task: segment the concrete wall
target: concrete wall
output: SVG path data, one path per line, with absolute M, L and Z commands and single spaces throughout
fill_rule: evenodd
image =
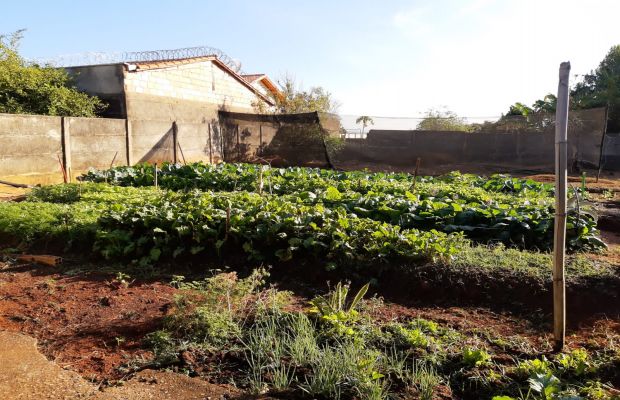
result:
M 322 139 L 325 135 L 338 136 L 339 121 L 328 114 L 311 113 L 284 115 L 261 115 L 220 111 L 217 120 L 169 121 L 170 116 L 150 120 L 138 119 L 68 118 L 26 115 L 0 114 L 0 179 L 28 183 L 49 183 L 63 181 L 58 157 L 75 178 L 90 167 L 107 168 L 114 158 L 114 165 L 171 161 L 183 162 L 256 161 L 260 158 L 268 160 L 274 165 L 296 165 L 403 170 L 411 169 L 418 157 L 422 159 L 422 173 L 443 172 L 442 167 L 470 172 L 553 171 L 554 139 L 552 132 L 540 133 L 526 132 L 480 133 L 412 131 L 370 131 L 366 139 L 347 139 L 341 152 L 327 151 Z M 573 169 L 597 167 L 602 136 L 594 131 L 569 131 L 569 164 Z M 603 165 L 605 169 L 620 169 L 620 137 L 611 134 L 606 137 Z
M 61 119 L 56 117 L 22 115 L 0 114 L 0 176 L 6 180 L 27 183 L 55 183 L 61 181 L 63 176 L 59 174 L 60 170 L 58 157 L 63 155 L 61 129 Z
M 92 167 L 100 169 L 109 168 L 112 162 L 116 165 L 127 165 L 125 120 L 121 119 L 87 118 L 64 118 L 64 134 L 69 143 L 67 162 L 74 177 Z
M 172 161 L 174 157 L 174 148 L 177 147 L 179 162 L 185 156 L 186 161 L 206 160 L 215 162 L 223 159 L 223 138 L 220 127 L 218 111 L 224 110 L 248 113 L 253 112 L 253 104 L 261 100 L 257 95 L 227 72 L 211 61 L 201 62 L 148 70 L 128 71 L 125 76 L 125 88 L 128 119 L 132 120 L 132 136 L 131 161 Z M 173 122 L 177 122 L 177 146 L 173 142 Z

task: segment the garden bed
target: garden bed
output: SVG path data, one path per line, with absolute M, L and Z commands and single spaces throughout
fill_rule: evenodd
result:
M 410 175 L 225 164 L 214 166 L 194 164 L 186 166 L 165 165 L 158 175 L 158 188 L 153 187 L 155 170 L 147 165 L 88 173 L 80 184 L 58 185 L 34 189 L 25 201 L 0 203 L 0 232 L 6 265 L 0 275 L 0 328 L 27 332 L 39 338 L 44 353 L 104 385 L 148 368 L 173 368 L 220 384 L 233 382 L 245 391 L 287 398 L 440 398 L 486 398 L 503 394 L 514 396 L 545 377 L 554 391 L 590 398 L 613 395 L 618 385 L 618 333 L 620 283 L 614 193 L 611 189 L 591 196 L 584 186 L 572 192 L 568 230 L 567 301 L 570 335 L 566 355 L 550 354 L 551 264 L 550 247 L 553 224 L 553 188 L 547 184 L 500 175 L 484 177 L 454 173 L 443 176 L 414 178 Z M 368 291 L 356 309 L 350 295 L 338 312 L 309 311 L 307 303 L 330 291 L 332 297 L 338 281 L 350 281 L 353 289 L 368 283 Z M 315 356 L 298 358 L 287 350 L 276 357 L 255 341 L 271 329 L 271 337 L 285 349 L 302 339 Z M 16 264 L 13 255 L 24 251 L 65 256 L 60 268 Z M 251 277 L 268 265 L 272 289 Z M 345 375 L 323 375 L 326 367 L 346 371 Z M 339 353 L 351 356 L 340 360 L 330 356 Z M 228 266 L 226 273 L 209 277 Z M 322 379 L 337 379 L 328 385 Z

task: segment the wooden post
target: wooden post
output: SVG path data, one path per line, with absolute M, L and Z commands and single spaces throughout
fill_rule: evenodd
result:
M 209 123 L 207 124 L 208 128 L 208 138 L 209 158 L 209 163 L 212 164 L 213 164 L 213 154 L 212 140 L 211 123 Z
M 72 159 L 70 127 L 69 120 L 68 122 L 67 117 L 61 117 L 61 130 L 62 152 L 62 164 L 64 184 L 71 181 L 70 177 L 67 171 L 71 170 L 72 164 Z
M 412 182 L 411 192 L 414 193 L 416 185 L 419 168 L 421 162 L 421 158 L 419 156 L 416 160 L 416 166 L 414 171 L 413 184 Z
M 224 240 L 227 240 L 230 229 L 230 222 L 231 212 L 231 208 L 230 204 L 229 204 L 226 210 L 226 219 L 225 232 L 225 236 Z
M 219 133 L 220 137 L 220 149 L 221 161 L 227 162 L 226 146 L 227 136 L 223 130 L 221 122 L 218 122 Z
M 58 158 L 59 165 L 63 176 L 63 183 L 68 183 L 68 178 L 67 173 L 63 164 L 62 158 L 60 154 L 57 154 Z
M 555 213 L 554 236 L 553 269 L 553 283 L 554 349 L 559 352 L 563 349 L 565 338 L 565 324 L 566 320 L 565 313 L 565 278 L 564 274 L 565 258 L 566 214 L 567 163 L 567 137 L 569 94 L 569 84 L 570 62 L 563 62 L 560 66 L 556 114 L 555 139 Z
M 172 126 L 173 147 L 173 162 L 175 165 L 178 161 L 178 127 L 176 121 L 173 121 Z
M 259 124 L 259 144 L 258 153 L 261 158 L 263 155 L 263 139 L 262 124 Z
M 180 144 L 180 142 L 177 142 L 178 149 L 180 152 L 184 165 L 186 165 L 187 164 L 184 155 L 182 148 Z
M 241 154 L 240 141 L 239 126 L 237 123 L 236 128 L 236 132 L 237 146 L 236 144 L 237 150 L 237 160 L 235 161 L 240 162 L 241 160 Z
M 125 130 L 126 138 L 125 136 L 126 152 L 126 160 L 127 166 L 131 166 L 133 164 L 132 153 L 132 125 L 130 120 L 126 118 L 125 123 Z
M 118 153 L 118 151 L 116 151 L 114 156 L 110 164 L 109 170 L 110 169 L 112 169 L 114 165 L 114 163 L 117 157 Z
M 154 182 L 155 188 L 158 188 L 158 165 L 156 162 L 154 165 Z
M 605 118 L 601 141 L 599 159 L 596 180 L 597 184 L 599 182 L 599 178 L 602 170 L 602 162 L 604 151 L 605 138 L 607 129 L 608 122 L 608 118 L 609 104 L 606 106 L 605 113 Z

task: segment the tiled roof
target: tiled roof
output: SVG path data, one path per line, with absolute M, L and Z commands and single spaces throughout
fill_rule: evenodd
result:
M 241 75 L 248 83 L 252 83 L 257 80 L 265 76 L 264 74 L 247 74 L 245 75 Z

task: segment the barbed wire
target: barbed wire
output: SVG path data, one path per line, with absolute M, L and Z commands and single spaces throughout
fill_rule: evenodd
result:
M 197 46 L 184 48 L 142 51 L 132 52 L 89 52 L 61 55 L 50 58 L 38 58 L 30 61 L 42 65 L 50 65 L 56 67 L 65 67 L 89 65 L 108 64 L 126 62 L 138 62 L 161 61 L 177 60 L 191 58 L 209 56 L 215 56 L 222 62 L 237 73 L 243 74 L 240 61 L 235 60 L 219 49 L 208 46 Z

